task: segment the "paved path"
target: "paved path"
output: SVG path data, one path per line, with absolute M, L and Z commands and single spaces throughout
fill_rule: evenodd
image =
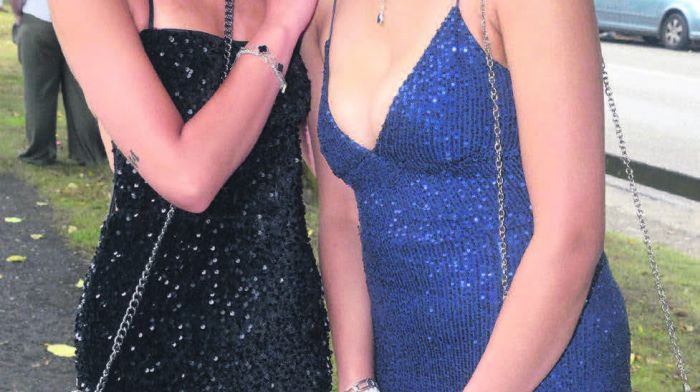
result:
M 694 257 L 700 260 L 700 203 L 676 196 L 644 186 L 639 186 L 642 207 L 645 211 L 650 234 L 654 243 L 661 243 Z M 641 240 L 641 238 L 631 194 L 628 190 L 627 181 L 606 175 L 606 230 L 622 233 Z
M 73 286 L 86 269 L 85 259 L 68 249 L 63 238 L 55 230 L 50 207 L 37 206 L 38 196 L 34 190 L 15 178 L 0 173 L 0 287 L 0 392 L 68 392 L 74 385 L 74 370 L 73 360 L 54 356 L 46 351 L 45 343 L 73 344 L 73 321 L 81 290 Z M 5 261 L 9 255 L 23 255 L 28 257 L 24 263 L 12 264 Z M 23 217 L 23 222 L 15 224 L 5 223 L 4 217 Z M 44 234 L 44 239 L 32 240 L 30 234 Z

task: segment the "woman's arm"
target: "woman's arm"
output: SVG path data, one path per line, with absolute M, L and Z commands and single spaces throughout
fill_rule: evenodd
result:
M 243 162 L 257 140 L 279 91 L 279 84 L 270 68 L 259 59 L 252 56 L 244 56 L 238 60 L 226 80 L 209 101 L 191 120 L 185 123 L 158 77 L 144 50 L 126 0 L 51 0 L 50 5 L 55 27 L 64 53 L 85 94 L 90 106 L 115 143 L 137 168 L 146 181 L 161 195 L 179 207 L 192 212 L 200 212 L 206 209 L 230 174 Z M 315 6 L 315 0 L 267 0 L 266 18 L 262 26 L 249 42 L 250 47 L 266 44 L 286 69 L 301 31 L 306 27 Z
M 111 171 L 114 172 L 114 156 L 112 152 L 112 140 L 109 134 L 99 122 L 98 125 L 101 139 L 105 150 L 109 165 Z
M 534 215 L 534 234 L 521 262 L 483 357 L 465 390 L 497 392 L 534 390 L 551 370 L 568 345 L 582 310 L 603 245 L 604 231 L 604 121 L 601 75 L 601 56 L 593 3 L 589 0 L 494 0 L 494 5 L 513 82 L 525 175 Z
M 365 279 L 359 231 L 358 214 L 354 191 L 332 173 L 325 159 L 320 152 L 316 128 L 323 75 L 323 66 L 318 31 L 312 27 L 306 33 L 302 46 L 302 54 L 310 76 L 312 87 L 312 109 L 309 116 L 309 127 L 315 159 L 316 171 L 319 187 L 319 245 L 320 265 L 331 326 L 333 344 L 338 372 L 340 392 L 357 382 L 374 375 L 373 350 L 373 338 L 369 297 Z M 326 15 L 322 11 L 316 15 Z

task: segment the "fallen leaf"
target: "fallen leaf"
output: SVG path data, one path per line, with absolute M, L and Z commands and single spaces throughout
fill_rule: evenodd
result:
M 47 344 L 47 351 L 59 357 L 70 358 L 75 357 L 75 353 L 76 351 L 75 347 L 62 344 Z
M 45 236 L 42 234 L 31 234 L 30 237 L 34 240 L 39 240 L 43 238 Z
M 69 225 L 67 229 L 68 233 L 73 233 L 77 231 L 79 229 L 75 226 L 71 225 Z
M 36 205 L 39 206 L 47 206 L 50 204 L 47 202 L 43 202 L 39 201 L 41 202 L 36 202 Z
M 83 279 L 79 279 L 77 283 L 75 285 L 76 288 L 83 288 L 84 286 L 84 281 Z
M 692 325 L 685 325 L 682 327 L 686 330 L 685 331 L 689 332 L 693 332 L 694 330 L 694 326 Z
M 307 233 L 309 237 L 313 236 L 314 230 L 310 228 L 309 228 Z
M 630 356 L 630 364 L 634 364 L 635 361 L 637 357 L 635 353 L 631 353 Z
M 24 220 L 23 219 L 16 217 L 5 217 L 4 220 L 7 223 L 20 223 Z
M 70 182 L 67 186 L 68 189 L 77 189 L 78 187 L 78 185 L 72 182 Z
M 26 256 L 16 255 L 12 255 L 6 258 L 7 263 L 8 262 L 15 263 L 21 263 L 27 260 L 27 258 Z

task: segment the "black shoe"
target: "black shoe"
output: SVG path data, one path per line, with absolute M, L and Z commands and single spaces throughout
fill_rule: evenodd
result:
M 23 162 L 31 165 L 38 166 L 47 166 L 52 165 L 56 163 L 56 159 L 50 160 L 40 160 L 28 158 L 27 157 L 19 156 L 18 159 Z

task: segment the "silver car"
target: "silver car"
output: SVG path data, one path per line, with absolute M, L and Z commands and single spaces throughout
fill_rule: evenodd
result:
M 662 42 L 667 48 L 679 50 L 687 49 L 691 42 L 700 40 L 700 0 L 595 0 L 596 13 L 598 18 L 599 30 L 605 32 L 617 32 L 626 34 L 643 36 L 644 40 L 651 43 Z

